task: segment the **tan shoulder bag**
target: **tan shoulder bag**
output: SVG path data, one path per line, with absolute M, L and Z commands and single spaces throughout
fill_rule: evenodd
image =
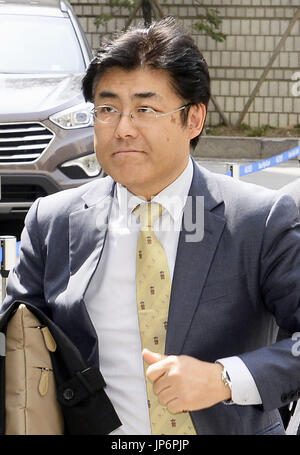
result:
M 56 398 L 56 388 L 49 351 L 55 352 L 56 348 L 56 343 L 47 327 L 43 327 L 35 316 L 22 304 L 18 308 L 8 325 L 6 337 L 6 435 L 58 435 L 64 432 L 63 418 L 59 404 Z

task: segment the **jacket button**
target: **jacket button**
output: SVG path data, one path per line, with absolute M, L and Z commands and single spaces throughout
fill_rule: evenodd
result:
M 296 396 L 296 392 L 292 391 L 288 394 L 288 398 L 291 400 L 293 400 Z
M 72 399 L 74 396 L 74 391 L 72 389 L 68 388 L 63 391 L 63 395 L 64 399 L 68 401 Z

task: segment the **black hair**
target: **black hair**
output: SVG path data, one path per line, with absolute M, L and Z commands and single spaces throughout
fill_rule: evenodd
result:
M 90 64 L 82 83 L 83 93 L 85 100 L 93 102 L 95 88 L 100 78 L 108 68 L 118 67 L 128 71 L 147 66 L 154 69 L 167 70 L 171 78 L 173 88 L 188 106 L 182 113 L 182 121 L 184 126 L 187 122 L 189 105 L 202 103 L 207 107 L 210 97 L 210 78 L 206 61 L 190 35 L 178 25 L 175 19 L 170 16 L 152 24 L 147 28 L 134 28 L 122 33 L 117 37 L 103 44 Z M 191 140 L 191 147 L 195 149 L 200 135 Z

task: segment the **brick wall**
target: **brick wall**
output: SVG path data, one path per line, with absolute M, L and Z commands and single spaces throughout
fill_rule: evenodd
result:
M 201 0 L 202 6 L 217 8 L 223 20 L 221 31 L 227 35 L 225 43 L 218 43 L 206 36 L 199 34 L 192 30 L 193 23 L 197 21 L 197 15 L 203 12 L 203 7 L 196 6 L 195 0 L 168 0 L 160 2 L 165 14 L 178 17 L 186 29 L 192 33 L 209 66 L 212 82 L 212 92 L 220 106 L 231 123 L 235 123 L 257 81 L 261 75 L 279 41 L 299 7 L 299 0 Z M 292 76 L 296 71 L 300 72 L 300 20 L 298 20 L 260 89 L 243 122 L 253 127 L 267 125 L 283 127 L 300 123 L 300 96 L 293 96 L 292 91 L 293 83 Z M 113 19 L 97 30 L 94 21 L 95 16 L 102 14 L 111 14 L 111 9 L 106 0 L 70 0 L 93 49 L 97 48 L 102 37 L 122 28 L 128 15 L 127 8 L 114 8 Z M 210 102 L 207 125 L 215 125 L 221 122 L 220 116 Z

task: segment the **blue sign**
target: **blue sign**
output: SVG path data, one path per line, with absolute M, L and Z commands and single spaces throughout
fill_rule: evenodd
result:
M 241 177 L 265 169 L 269 167 L 275 166 L 283 163 L 300 155 L 300 146 L 294 147 L 296 148 L 291 149 L 269 158 L 259 161 L 240 166 L 239 171 L 239 176 Z
M 20 242 L 19 240 L 16 244 L 16 253 L 18 257 L 19 255 Z M 2 247 L 0 247 L 0 263 L 2 263 Z

